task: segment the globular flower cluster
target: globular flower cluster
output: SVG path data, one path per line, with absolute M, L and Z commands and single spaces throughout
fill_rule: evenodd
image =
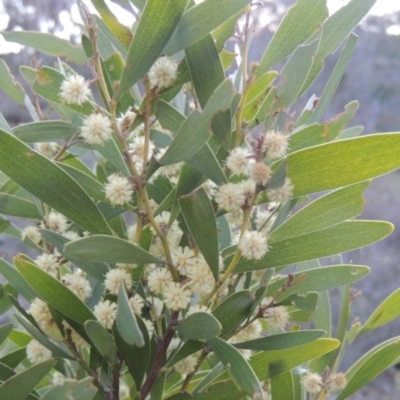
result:
M 93 312 L 97 319 L 99 323 L 108 329 L 111 329 L 115 321 L 117 314 L 117 304 L 109 300 L 105 300 L 98 303 L 94 308 Z
M 347 383 L 347 379 L 345 375 L 341 372 L 331 374 L 328 378 L 324 378 L 319 374 L 308 371 L 304 373 L 301 379 L 301 383 L 304 389 L 307 393 L 314 394 L 319 393 L 322 389 L 329 393 L 333 393 L 342 390 L 346 387 Z
M 66 286 L 74 293 L 84 302 L 92 295 L 92 288 L 89 281 L 83 276 L 79 273 L 75 273 L 63 275 L 62 280 L 65 286 Z
M 267 165 L 262 162 L 254 162 L 256 163 L 252 163 L 249 169 L 249 174 L 252 180 L 257 184 L 264 186 L 266 185 L 270 178 L 271 173 L 270 169 Z
M 240 250 L 243 257 L 249 260 L 259 260 L 266 254 L 268 250 L 267 239 L 262 232 L 254 231 L 246 231 L 240 239 L 238 246 Z
M 308 373 L 304 374 L 301 380 L 301 383 L 306 392 L 310 393 L 311 394 L 315 394 L 320 392 L 323 386 L 323 382 L 322 378 L 319 374 L 315 373 L 307 372 Z
M 69 226 L 69 224 L 67 218 L 63 215 L 55 211 L 51 211 L 48 216 L 47 220 L 47 224 L 43 226 L 43 228 L 52 230 L 53 231 L 61 234 L 65 234 Z
M 133 193 L 133 189 L 131 184 L 127 178 L 119 175 L 114 174 L 107 177 L 107 182 L 104 189 L 106 198 L 110 201 L 111 204 L 116 205 L 123 205 L 131 200 Z
M 93 145 L 100 145 L 104 142 L 111 139 L 113 132 L 110 119 L 106 116 L 99 113 L 93 113 L 84 119 L 81 129 L 81 136 L 85 141 L 87 143 Z
M 264 133 L 264 140 L 263 145 L 266 152 L 266 156 L 269 160 L 273 160 L 281 158 L 285 156 L 287 152 L 288 147 L 288 143 L 287 136 L 282 133 L 275 131 L 268 131 Z
M 41 242 L 42 238 L 41 234 L 37 226 L 33 226 L 32 225 L 25 227 L 21 232 L 21 236 L 22 240 L 25 240 L 27 238 L 31 239 L 34 243 L 38 244 Z
M 236 147 L 231 151 L 226 160 L 226 165 L 229 170 L 235 175 L 247 175 L 250 161 L 250 153 L 248 149 L 243 147 Z
M 47 334 L 51 334 L 56 326 L 52 316 L 46 303 L 39 298 L 35 298 L 31 304 L 28 311 L 36 321 L 42 330 Z
M 54 142 L 42 142 L 40 143 L 36 143 L 35 145 L 35 149 L 40 153 L 46 156 L 51 158 L 56 152 L 58 148 L 58 144 Z
M 49 274 L 54 277 L 57 277 L 59 272 L 60 265 L 58 262 L 57 258 L 54 254 L 50 253 L 44 253 L 40 255 L 35 259 L 35 263 L 41 268 Z
M 293 193 L 294 187 L 290 179 L 291 178 L 285 178 L 284 184 L 280 187 L 275 189 L 267 190 L 267 195 L 270 200 L 270 201 L 280 203 L 282 204 L 288 202 L 293 197 Z
M 105 289 L 109 291 L 112 294 L 117 295 L 121 284 L 124 283 L 127 289 L 131 289 L 133 283 L 132 276 L 129 272 L 124 269 L 120 268 L 116 268 L 111 270 L 106 274 L 104 283 Z
M 49 359 L 53 356 L 52 355 L 51 351 L 49 350 L 36 340 L 32 339 L 26 348 L 26 352 L 28 360 L 32 363 L 35 364 Z
M 267 297 L 262 300 L 261 304 L 262 312 L 262 317 L 266 319 L 267 322 L 270 329 L 277 330 L 275 329 L 283 330 L 288 323 L 290 316 L 288 311 L 285 306 L 278 306 L 273 304 L 273 298 Z
M 245 200 L 245 195 L 242 189 L 242 184 L 228 183 L 219 187 L 218 191 L 215 196 L 215 200 L 220 208 L 226 211 L 234 212 L 239 210 L 243 207 Z
M 157 87 L 160 89 L 170 86 L 175 80 L 177 76 L 177 64 L 173 61 L 166 57 L 160 57 L 156 62 L 149 71 L 148 75 L 151 87 Z
M 61 84 L 60 91 L 60 97 L 63 102 L 67 104 L 74 104 L 81 105 L 85 102 L 89 100 L 92 94 L 88 83 L 83 76 L 76 74 L 70 74 L 65 78 Z

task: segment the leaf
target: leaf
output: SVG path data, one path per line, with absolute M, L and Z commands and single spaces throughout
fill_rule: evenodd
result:
M 196 170 L 204 175 L 218 185 L 220 185 L 228 182 L 228 181 L 219 162 L 207 142 L 203 147 L 201 147 L 197 153 L 191 158 L 187 162 L 196 169 Z
M 16 297 L 18 294 L 12 287 L 10 284 L 0 284 L 0 315 L 5 313 L 6 312 L 11 308 L 13 304 L 10 298 L 11 297 Z
M 31 31 L 15 31 L 11 32 L 2 32 L 4 39 L 9 42 L 14 42 L 26 46 L 31 47 L 43 53 L 58 57 L 64 58 L 67 61 L 79 64 L 85 64 L 87 60 L 84 52 L 81 46 L 72 45 L 71 43 L 65 40 L 48 33 L 43 33 Z
M 114 324 L 113 331 L 114 337 L 117 345 L 120 357 L 124 360 L 128 370 L 134 381 L 137 387 L 141 387 L 151 358 L 151 344 L 148 332 L 146 326 L 141 318 L 137 316 L 137 321 L 143 335 L 145 346 L 141 347 L 128 345 L 121 337 L 118 330 Z M 140 363 L 136 361 L 140 359 Z
M 288 371 L 284 373 L 276 376 L 271 379 L 271 394 L 274 398 L 279 399 L 291 400 L 295 400 L 294 388 L 293 375 L 291 371 Z
M 76 360 L 73 356 L 67 353 L 52 342 L 48 339 L 36 328 L 23 318 L 16 314 L 17 319 L 30 335 L 45 347 L 51 351 L 53 357 L 59 357 L 71 360 Z
M 229 296 L 213 310 L 213 315 L 218 319 L 222 326 L 220 337 L 224 337 L 231 332 L 245 320 L 248 316 L 254 301 L 254 297 L 249 290 L 241 290 Z
M 11 224 L 9 220 L 7 220 L 0 216 L 0 233 L 10 228 Z
M 83 189 L 73 179 L 54 163 L 38 153 L 19 140 L 4 131 L 0 130 L 0 170 L 21 186 L 32 194 L 82 227 L 92 233 L 111 233 L 107 223 L 97 207 Z
M 278 86 L 276 94 L 278 99 L 274 105 L 274 109 L 278 110 L 281 109 L 286 109 L 297 100 L 300 95 L 303 84 L 306 80 L 313 63 L 315 52 L 318 47 L 318 40 L 315 40 L 309 43 L 299 46 L 291 56 L 283 68 L 280 75 L 283 77 L 283 83 Z
M 150 391 L 150 395 L 152 400 L 162 400 L 164 392 L 166 373 L 165 371 L 160 374 Z
M 57 104 L 60 104 L 61 110 L 73 110 L 80 114 L 87 115 L 91 114 L 94 109 L 94 106 L 88 100 L 81 105 L 73 104 L 62 104 L 60 95 L 62 82 L 66 77 L 61 73 L 55 69 L 48 67 L 43 66 L 37 71 L 36 78 L 31 88 L 39 95 L 48 100 Z
M 130 29 L 120 23 L 114 14 L 112 14 L 104 0 L 91 0 L 91 2 L 99 13 L 101 18 L 109 29 L 122 45 L 126 48 L 128 48 L 131 42 L 132 38 L 132 33 Z
M 97 391 L 96 387 L 92 383 L 93 379 L 92 377 L 88 377 L 77 382 L 75 379 L 68 379 L 63 382 L 62 386 L 52 386 L 45 394 L 42 398 L 42 400 L 54 400 L 67 399 L 71 398 L 75 400 L 92 400 Z
M 349 185 L 367 180 L 394 170 L 400 166 L 400 134 L 396 133 L 371 135 L 338 141 L 305 149 L 288 155 L 287 173 L 293 183 L 295 197 Z
M 236 24 L 238 20 L 246 11 L 246 9 L 243 9 L 235 15 L 218 27 L 212 31 L 212 36 L 215 42 L 217 48 L 221 55 L 225 51 L 224 47 L 226 42 L 235 34 L 235 30 Z
M 334 339 L 328 339 L 322 338 L 311 342 L 291 348 L 279 350 L 265 351 L 257 353 L 250 358 L 250 364 L 261 382 L 262 381 L 290 370 L 309 361 L 333 350 L 339 346 L 339 341 Z
M 20 66 L 20 71 L 22 76 L 29 85 L 31 88 L 36 78 L 37 72 L 37 70 L 33 68 L 26 66 Z M 26 98 L 28 97 L 25 97 L 24 101 L 26 101 Z M 38 116 L 37 121 L 39 121 L 39 117 Z
M 13 132 L 16 137 L 22 141 L 26 143 L 45 142 L 50 142 L 62 140 L 66 139 L 71 138 L 76 131 L 76 128 L 71 124 L 67 122 L 60 120 L 53 120 L 47 121 L 34 122 L 20 125 L 14 128 L 13 127 Z
M 400 301 L 400 289 L 397 289 L 384 300 L 375 310 L 368 319 L 362 326 L 357 336 L 359 336 L 379 327 L 387 323 L 400 316 L 400 310 L 398 306 Z
M 222 249 L 224 249 L 229 246 L 231 245 L 231 229 L 224 215 L 221 215 L 216 219 L 217 223 L 218 235 L 218 240 Z
M 310 342 L 314 341 L 324 335 L 324 331 L 320 330 L 305 330 L 301 331 L 287 332 L 251 340 L 244 342 L 234 344 L 234 347 L 241 349 L 247 349 L 257 351 L 267 351 L 280 350 L 298 346 Z
M 332 336 L 332 314 L 330 298 L 328 291 L 321 291 L 319 295 L 317 303 L 317 307 L 315 311 L 312 316 L 312 321 L 315 329 L 323 329 L 325 333 L 324 337 L 328 338 Z M 330 354 L 327 354 L 315 359 L 310 363 L 309 367 L 310 371 L 313 371 L 321 374 L 329 363 L 331 358 L 332 358 Z M 344 286 L 344 290 L 345 288 L 348 286 Z
M 17 82 L 16 82 L 7 65 L 4 60 L 0 60 L 0 89 L 10 97 L 17 102 L 23 105 L 24 103 L 25 93 L 21 85 Z M 4 35 L 4 32 L 1 33 Z
M 14 369 L 16 367 L 24 360 L 26 359 L 26 349 L 27 348 L 23 347 L 6 354 L 0 358 L 0 363 L 8 366 L 9 367 Z
M 3 114 L 0 111 L 0 128 L 4 130 L 9 133 L 12 133 L 12 131 L 10 127 Z
M 318 301 L 317 308 L 313 316 L 313 323 L 316 329 L 322 329 L 326 332 L 325 336 L 330 338 L 332 329 L 331 327 L 332 323 L 331 306 L 330 299 L 328 291 L 320 291 Z
M 207 102 L 212 95 L 215 88 L 219 86 L 225 79 L 225 75 L 218 51 L 211 35 L 209 34 L 194 44 L 187 48 L 185 52 L 192 82 L 201 107 L 204 108 Z M 226 137 L 231 133 L 231 111 L 228 109 L 222 113 L 218 113 L 213 119 L 212 124 L 212 130 L 218 138 L 221 143 L 225 141 Z
M 5 278 L 18 294 L 22 295 L 27 301 L 31 301 L 36 297 L 32 289 L 26 281 L 18 271 L 11 265 L 6 262 L 2 259 L 0 259 L 0 274 Z
M 371 221 L 347 221 L 332 227 L 293 238 L 274 243 L 270 250 L 262 260 L 256 261 L 248 261 L 240 260 L 234 272 L 247 272 L 255 270 L 283 266 L 345 252 L 371 244 L 384 238 L 392 232 L 393 227 L 390 223 Z
M 89 309 L 76 295 L 60 282 L 35 265 L 16 256 L 14 258 L 14 262 L 18 270 L 32 287 L 40 296 L 44 301 L 64 315 L 80 324 L 84 324 L 86 320 L 90 319 L 94 320 L 96 319 Z
M 109 361 L 111 365 L 116 365 L 119 361 L 117 353 L 117 348 L 110 333 L 98 322 L 90 320 L 85 322 L 85 330 L 90 339 L 99 353 L 105 357 Z
M 222 381 L 208 387 L 205 392 L 201 393 L 196 392 L 195 396 L 196 400 L 223 400 L 242 399 L 243 393 L 230 381 Z M 194 396 L 192 393 L 182 392 L 167 398 L 170 400 L 192 400 Z
M 127 166 L 119 148 L 113 135 L 110 140 L 108 140 L 101 145 L 99 144 L 92 144 L 93 149 L 97 151 L 101 154 L 119 171 L 127 177 L 131 176 L 130 172 Z
M 213 316 L 205 312 L 196 312 L 181 320 L 177 325 L 176 330 L 186 339 L 199 340 L 210 339 L 218 336 L 221 330 L 221 325 L 219 321 Z
M 210 137 L 210 123 L 214 114 L 229 107 L 234 94 L 234 90 L 231 82 L 228 78 L 222 84 L 217 87 L 204 108 L 203 112 L 193 112 L 185 121 L 179 130 L 170 146 L 159 162 L 163 165 L 167 165 L 187 160 L 194 156 Z
M 289 153 L 309 147 L 329 142 L 336 138 L 353 117 L 359 105 L 358 101 L 353 101 L 345 106 L 345 111 L 339 114 L 334 118 L 325 123 L 308 125 L 308 126 L 293 133 L 289 138 L 289 146 L 288 153 Z
M 293 321 L 305 323 L 310 322 L 312 316 L 317 306 L 318 297 L 318 293 L 314 291 L 303 294 L 304 293 L 297 294 L 293 294 L 284 298 L 283 300 L 279 300 L 277 303 L 279 306 L 282 305 L 287 307 L 290 314 L 290 320 Z
M 24 400 L 35 387 L 50 371 L 54 367 L 56 363 L 55 359 L 51 359 L 34 365 L 11 377 L 0 385 L 0 398 L 5 399 Z
M 327 194 L 315 200 L 299 211 L 274 230 L 269 237 L 269 244 L 286 239 L 324 229 L 337 224 L 346 220 L 351 219 L 361 214 L 364 205 L 363 192 L 369 186 L 369 181 L 339 189 Z
M 31 336 L 24 332 L 16 329 L 13 329 L 8 338 L 19 347 L 24 347 L 28 345 L 32 338 Z
M 187 4 L 188 0 L 148 0 L 142 13 L 133 39 L 129 48 L 125 69 L 116 95 L 120 96 L 124 93 L 140 79 L 150 68 L 161 54 L 164 47 L 170 38 L 182 15 Z
M 211 203 L 204 189 L 200 188 L 191 194 L 179 197 L 179 204 L 182 214 L 191 234 L 204 257 L 213 274 L 215 280 L 218 281 L 219 271 L 219 248 L 217 226 L 214 211 Z
M 266 50 L 261 60 L 256 75 L 260 76 L 293 52 L 297 46 L 303 43 L 317 30 L 319 26 L 328 16 L 328 11 L 325 0 L 299 0 L 295 5 L 289 9 L 275 33 Z
M 216 157 L 207 142 L 193 157 L 188 160 L 188 163 L 194 167 L 199 172 L 203 174 L 217 184 L 227 183 L 227 179 Z M 161 100 L 157 102 L 155 113 L 156 116 L 163 128 L 170 130 L 175 133 L 177 133 L 182 125 L 185 121 L 185 117 L 175 108 L 169 104 Z
M 109 267 L 104 263 L 93 263 L 86 261 L 81 260 L 73 257 L 65 257 L 75 265 L 94 278 L 99 281 L 103 283 L 105 274 L 109 271 Z M 54 245 L 60 254 L 64 255 L 64 248 L 65 244 L 70 242 L 70 240 L 63 236 L 55 232 L 48 230 L 41 229 L 41 233 L 43 238 L 48 242 Z
M 101 17 L 91 14 L 94 20 L 98 30 L 98 45 L 101 56 L 102 62 L 106 60 L 114 54 L 116 49 L 122 56 L 124 60 L 126 59 L 128 47 L 124 46 L 119 40 L 110 30 L 104 22 Z M 92 48 L 89 38 L 86 45 L 83 39 L 83 35 L 82 40 L 87 56 L 93 56 Z M 104 72 L 104 64 L 102 64 L 102 68 Z M 129 39 L 131 43 L 132 35 Z
M 73 257 L 84 260 L 101 262 L 124 263 L 133 263 L 137 264 L 148 263 L 163 263 L 163 261 L 150 254 L 141 248 L 123 239 L 105 235 L 93 235 L 93 236 L 80 239 L 66 244 L 65 249 L 65 255 L 68 257 Z
M 123 71 L 125 67 L 125 62 L 120 52 L 115 52 L 117 53 L 112 54 L 109 58 L 104 61 L 105 69 L 109 77 L 110 82 L 118 81 L 122 75 Z M 129 90 L 123 94 L 118 102 L 117 107 L 117 112 L 123 112 L 127 110 L 130 106 L 136 103 L 140 103 L 139 99 L 136 102 Z
M 4 381 L 10 378 L 16 374 L 15 371 L 6 365 L 0 363 L 0 381 Z
M 243 110 L 243 118 L 248 121 L 252 121 L 255 115 L 258 111 L 261 103 L 262 103 L 269 92 L 267 91 L 269 87 L 278 75 L 277 71 L 270 71 L 256 78 L 253 84 L 251 85 L 246 98 L 246 103 Z
M 33 203 L 24 199 L 23 198 L 7 194 L 0 193 L 0 213 L 24 218 L 37 219 L 41 219 L 41 216 L 36 207 Z
M 215 88 L 221 84 L 226 79 L 217 48 L 210 33 L 203 38 L 192 45 L 185 50 L 186 58 L 195 91 L 201 107 L 204 108 L 209 98 L 212 94 Z
M 83 187 L 89 196 L 96 200 L 102 201 L 106 200 L 105 194 L 104 187 L 100 182 L 91 176 L 72 166 L 62 163 L 57 163 L 64 171 L 74 179 L 75 179 L 80 186 Z
M 223 50 L 219 53 L 221 61 L 224 71 L 228 70 L 232 65 L 237 55 L 236 53 L 230 52 L 225 49 L 221 49 Z
M 207 342 L 210 346 L 218 358 L 225 366 L 229 366 L 229 371 L 236 385 L 248 395 L 253 396 L 255 392 L 263 393 L 261 385 L 256 375 L 249 364 L 243 357 L 240 352 L 231 345 L 220 338 L 207 339 Z
M 369 351 L 356 362 L 346 373 L 348 380 L 346 387 L 337 398 L 337 400 L 344 400 L 350 396 L 375 378 L 386 369 L 390 367 L 393 362 L 400 356 L 400 337 L 396 337 L 391 339 L 384 344 L 380 344 Z
M 135 315 L 131 307 L 127 296 L 125 287 L 121 284 L 119 288 L 118 299 L 118 308 L 116 320 L 116 326 L 121 337 L 127 344 L 131 345 L 135 345 L 139 347 L 144 347 L 145 343 L 143 335 L 140 329 Z
M 169 130 L 174 133 L 177 133 L 182 125 L 185 121 L 185 116 L 181 113 L 174 107 L 170 104 L 160 99 L 156 102 L 155 115 L 163 128 Z
M 205 345 L 203 342 L 195 340 L 187 339 L 179 349 L 172 357 L 168 359 L 168 363 L 167 361 L 168 366 L 171 366 L 189 356 L 203 349 Z
M 323 23 L 320 42 L 314 59 L 313 66 L 301 91 L 301 94 L 306 90 L 319 74 L 324 65 L 324 58 L 330 54 L 334 53 L 341 44 L 355 28 L 359 23 L 367 14 L 374 4 L 375 4 L 376 0 L 352 0 L 345 6 L 341 8 Z
M 353 53 L 355 46 L 357 42 L 358 38 L 353 32 L 349 37 L 345 45 L 328 81 L 308 122 L 308 123 L 312 123 L 317 122 L 322 118 L 332 100 L 333 96 L 336 91 Z
M 169 55 L 175 54 L 180 50 L 185 49 L 202 38 L 249 5 L 249 0 L 209 0 L 192 7 L 184 13 L 171 37 L 162 52 Z
M 0 345 L 5 341 L 13 329 L 13 325 L 12 323 L 8 323 L 0 327 Z
M 360 125 L 361 126 L 355 126 L 345 129 L 339 134 L 338 139 L 346 139 L 356 137 L 361 135 L 364 129 L 364 127 Z

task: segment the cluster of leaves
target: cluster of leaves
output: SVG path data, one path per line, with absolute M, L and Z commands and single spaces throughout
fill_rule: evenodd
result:
M 400 337 L 393 338 L 370 350 L 343 374 L 339 367 L 348 343 L 399 316 L 397 305 L 400 290 L 389 296 L 365 323 L 348 324 L 352 294 L 349 285 L 368 274 L 369 267 L 343 264 L 340 253 L 366 246 L 387 236 L 392 230 L 390 223 L 354 220 L 363 210 L 363 193 L 370 179 L 400 167 L 400 134 L 379 134 L 360 137 L 360 127 L 345 129 L 357 108 L 357 102 L 349 103 L 342 114 L 327 122 L 320 122 L 338 85 L 357 40 L 352 31 L 376 1 L 354 0 L 330 17 L 324 0 L 300 0 L 287 12 L 259 63 L 248 65 L 247 57 L 252 15 L 258 8 L 247 0 L 207 0 L 197 5 L 188 0 L 120 0 L 119 4 L 138 18 L 131 29 L 121 25 L 103 1 L 91 0 L 100 16 L 93 15 L 79 2 L 86 31 L 80 48 L 41 32 L 4 32 L 5 40 L 17 42 L 58 57 L 54 67 L 21 67 L 21 72 L 33 92 L 30 98 L 15 80 L 4 61 L 0 62 L 0 88 L 18 103 L 25 105 L 34 122 L 11 128 L 0 113 L 0 214 L 31 219 L 35 223 L 22 231 L 9 220 L 0 216 L 0 232 L 20 240 L 40 254 L 34 260 L 23 254 L 14 257 L 14 266 L 0 259 L 0 274 L 9 282 L 1 287 L 0 311 L 18 310 L 13 322 L 0 327 L 0 398 L 19 399 L 190 399 L 287 399 L 326 398 L 334 391 L 344 400 L 400 359 Z M 288 112 L 321 72 L 325 58 L 343 45 L 339 59 L 318 101 L 314 97 L 296 118 Z M 342 297 L 338 330 L 333 334 L 329 290 L 338 288 Z M 240 53 L 238 71 L 232 79 L 225 76 L 237 56 L 223 48 L 232 37 L 239 42 Z M 86 64 L 94 79 L 85 83 L 66 62 Z M 268 135 L 278 135 L 284 146 L 272 156 Z M 75 97 L 67 90 L 72 80 L 80 86 L 81 96 Z M 158 76 L 156 70 L 166 63 L 172 77 Z M 332 265 L 321 267 L 318 258 L 332 256 Z M 97 87 L 101 101 L 96 102 L 88 86 Z M 309 202 L 309 195 L 325 191 L 325 195 Z M 28 311 L 19 303 L 18 295 L 30 303 Z M 285 60 L 279 73 L 269 69 Z M 314 329 L 302 329 L 302 324 L 312 322 Z M 55 112 L 60 119 L 48 120 Z

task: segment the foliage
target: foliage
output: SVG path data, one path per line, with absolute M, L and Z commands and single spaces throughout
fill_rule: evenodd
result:
M 338 85 L 358 38 L 351 32 L 374 4 L 374 0 L 354 0 L 330 17 L 324 0 L 300 0 L 288 11 L 258 63 L 248 63 L 252 17 L 260 5 L 246 0 L 207 0 L 196 5 L 189 0 L 120 0 L 121 6 L 138 17 L 131 29 L 121 25 L 102 0 L 91 2 L 101 16 L 94 15 L 78 0 L 86 31 L 79 47 L 42 33 L 10 32 L 3 37 L 58 57 L 53 67 L 20 67 L 33 95 L 16 82 L 5 62 L 1 62 L 0 88 L 12 99 L 25 105 L 34 122 L 11 128 L 0 113 L 0 214 L 1 233 L 21 239 L 37 256 L 15 255 L 14 266 L 0 259 L 0 274 L 9 282 L 1 286 L 0 313 L 16 308 L 18 313 L 13 322 L 0 327 L 0 397 L 16 399 L 197 399 L 325 399 L 332 395 L 346 399 L 400 359 L 399 337 L 392 338 L 370 350 L 344 373 L 340 363 L 350 342 L 398 317 L 398 291 L 389 296 L 365 323 L 348 324 L 353 293 L 349 286 L 369 273 L 368 266 L 345 264 L 339 254 L 377 242 L 391 233 L 393 226 L 386 222 L 356 220 L 363 208 L 363 193 L 371 179 L 400 167 L 400 135 L 396 133 L 341 139 L 357 107 L 356 101 L 347 105 L 344 112 L 326 123 L 321 120 Z M 320 73 L 325 58 L 342 46 L 341 54 L 318 102 L 313 97 L 299 116 L 290 111 Z M 341 296 L 341 311 L 336 333 L 332 332 L 330 293 L 337 288 Z M 66 61 L 84 65 L 93 76 L 90 81 L 77 74 Z M 21 230 L 7 216 L 31 219 L 31 225 Z M 239 42 L 240 54 L 232 54 L 223 46 L 232 39 Z M 318 259 L 331 256 L 331 265 L 321 266 Z M 226 78 L 235 60 L 239 63 L 234 75 Z M 30 303 L 27 311 L 20 303 L 21 297 Z M 323 195 L 311 200 L 308 196 L 322 191 Z M 279 72 L 270 69 L 281 64 Z

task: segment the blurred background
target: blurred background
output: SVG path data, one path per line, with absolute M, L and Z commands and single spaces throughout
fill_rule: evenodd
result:
M 359 40 L 350 63 L 324 120 L 332 118 L 344 111 L 344 106 L 353 100 L 359 100 L 360 106 L 349 126 L 364 125 L 364 134 L 400 131 L 400 0 L 377 0 L 376 5 L 356 30 Z M 372 246 L 347 255 L 347 260 L 371 267 L 371 273 L 354 287 L 362 293 L 353 302 L 353 317 L 365 321 L 378 304 L 400 286 L 400 170 L 374 180 L 365 193 L 366 205 L 361 218 L 376 220 L 386 220 L 392 222 L 397 228 L 388 238 Z M 28 30 L 48 32 L 76 43 L 80 41 L 81 21 L 75 0 L 0 0 L 0 30 Z M 296 0 L 263 0 L 264 5 L 254 13 L 255 30 L 250 52 L 250 60 L 259 60 L 286 10 Z M 392 368 L 351 398 L 356 400 L 369 399 L 391 400 L 400 398 L 400 370 Z M 363 354 L 378 343 L 400 334 L 400 319 L 369 333 L 350 345 L 343 366 L 344 370 Z M 44 65 L 52 63 L 51 59 L 19 45 L 6 43 L 0 33 L 0 55 L 7 63 L 19 82 L 25 84 L 18 71 L 20 65 L 29 65 L 34 56 L 43 60 Z M 7 97 L 0 90 L 0 108 L 11 127 L 31 120 L 23 107 Z M 333 54 L 327 59 L 323 73 L 303 97 L 303 107 L 312 94 L 319 96 L 338 56 Z M 0 256 L 10 260 L 15 253 L 27 250 L 24 246 L 0 235 Z M 123 24 L 130 25 L 134 19 L 112 2 L 107 2 Z M 327 0 L 331 14 L 348 2 L 344 0 Z M 88 71 L 82 70 L 84 76 L 89 76 Z

